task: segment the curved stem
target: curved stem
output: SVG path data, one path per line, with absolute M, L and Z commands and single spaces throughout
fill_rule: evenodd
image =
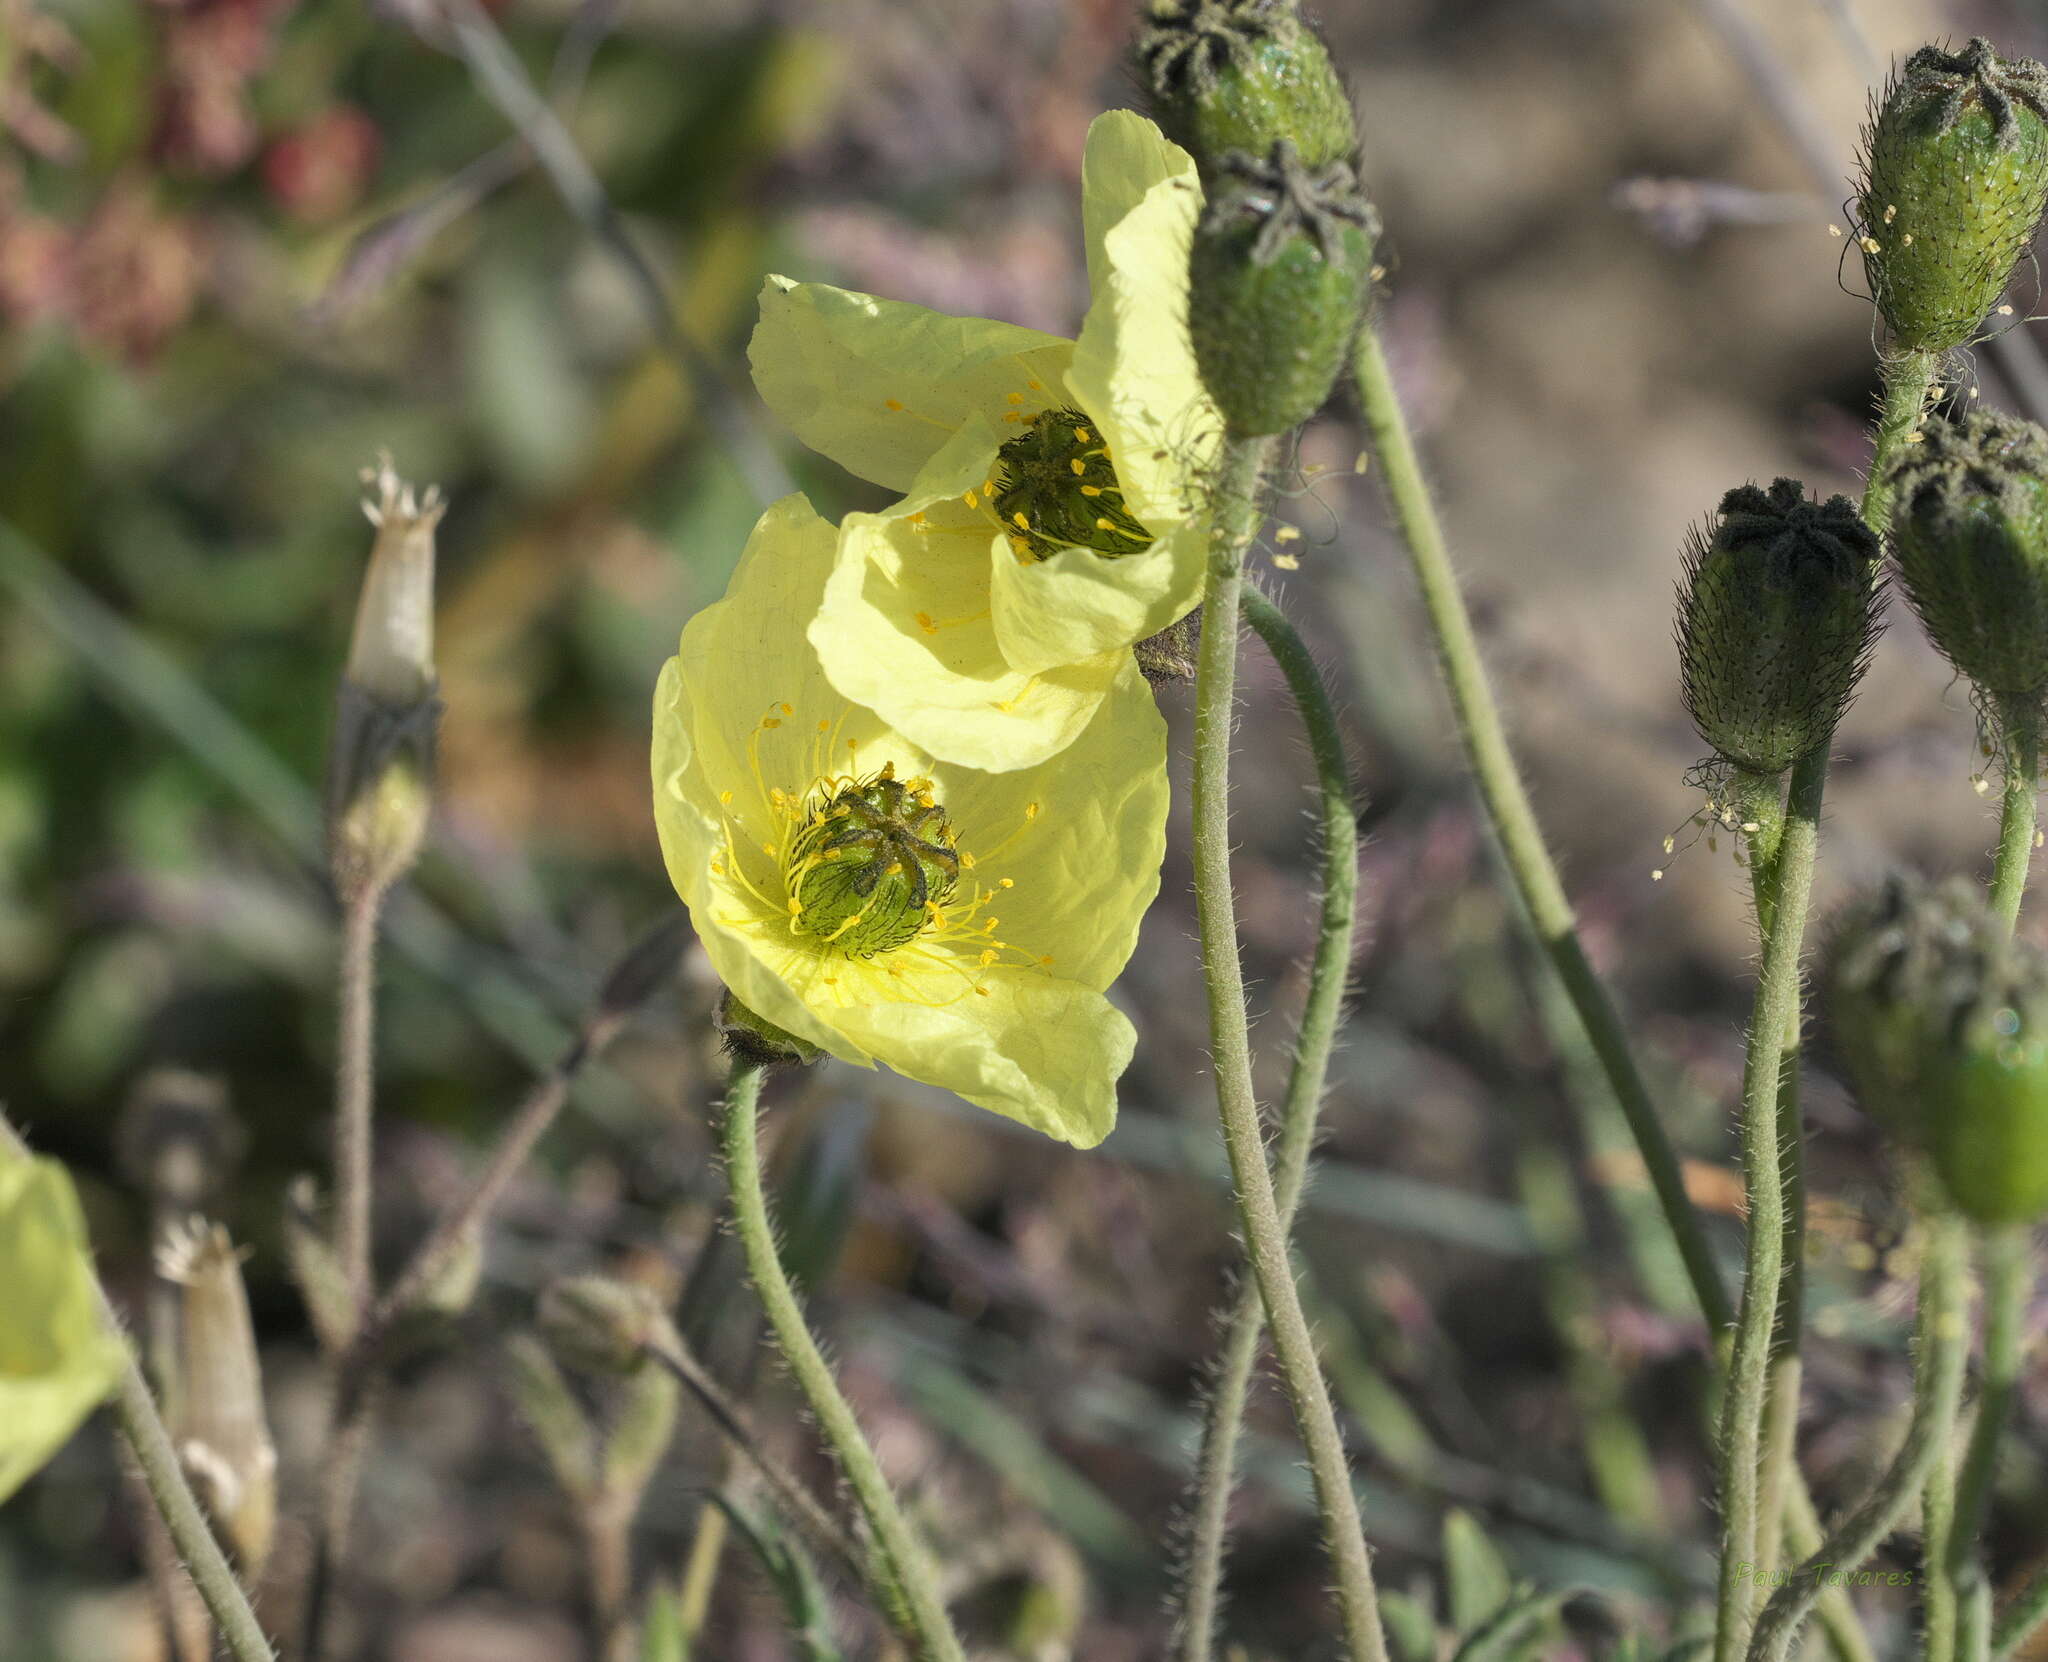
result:
M 1924 1214 L 1927 1242 L 1921 1271 L 1913 1416 L 1904 1441 L 1890 1467 L 1869 1495 L 1774 1594 L 1762 1612 L 1749 1653 L 1749 1662 L 1784 1662 L 1798 1629 L 1821 1592 L 1826 1578 L 1856 1570 L 1891 1531 L 1922 1487 L 1939 1450 L 1942 1429 L 1952 1423 L 1961 1395 L 1968 1353 L 1962 1227 L 1948 1215 Z
M 1279 1141 L 1271 1164 L 1282 1233 L 1290 1232 L 1307 1173 L 1332 1044 L 1338 1030 L 1354 937 L 1357 879 L 1356 811 L 1335 711 L 1308 649 L 1283 612 L 1255 588 L 1243 590 L 1244 613 L 1284 674 L 1303 723 L 1317 775 L 1323 860 L 1319 932 L 1280 1119 Z M 1179 1662 L 1210 1662 L 1243 1409 L 1264 1331 L 1264 1311 L 1256 1279 L 1247 1278 L 1239 1287 L 1203 1425 L 1179 1618 Z
M 1720 1491 L 1723 1519 L 1715 1643 L 1715 1662 L 1734 1662 L 1747 1643 L 1759 1550 L 1777 1545 L 1761 1539 L 1762 1429 L 1785 1251 L 1785 1212 L 1779 1124 L 1779 1082 L 1793 1056 L 1801 994 L 1799 963 L 1810 896 L 1827 762 L 1825 743 L 1794 766 L 1784 824 L 1776 855 L 1777 884 L 1746 1050 L 1741 1124 L 1743 1169 L 1748 1210 L 1746 1272 L 1723 1400 Z
M 1358 395 L 1396 525 L 1411 558 L 1469 765 L 1511 875 L 1545 952 L 1549 955 L 1621 1107 L 1709 1328 L 1719 1330 L 1733 1317 L 1732 1305 L 1695 1210 L 1685 1192 L 1679 1161 L 1657 1115 L 1616 1008 L 1578 941 L 1575 919 L 1514 762 L 1438 520 L 1376 331 L 1370 326 L 1361 331 L 1353 365 Z
M 839 1461 L 896 1584 L 874 1589 L 881 1609 L 900 1608 L 927 1662 L 966 1662 L 924 1548 L 898 1506 L 872 1450 L 813 1336 L 780 1259 L 759 1165 L 757 1126 L 763 1065 L 741 1061 L 734 1066 L 723 1111 L 723 1144 L 735 1223 L 754 1282 L 783 1357 Z
M 1227 438 L 1217 481 L 1196 689 L 1192 806 L 1195 885 L 1219 1112 L 1246 1246 L 1273 1335 L 1274 1347 L 1307 1454 L 1325 1541 L 1336 1575 L 1349 1656 L 1356 1662 L 1385 1662 L 1385 1646 L 1363 1528 L 1337 1421 L 1302 1306 L 1270 1173 L 1252 1081 L 1243 981 L 1236 932 L 1229 840 L 1229 766 L 1245 549 L 1257 527 L 1259 477 L 1272 440 Z

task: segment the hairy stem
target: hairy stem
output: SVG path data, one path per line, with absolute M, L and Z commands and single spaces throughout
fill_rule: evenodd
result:
M 1749 1662 L 1784 1662 L 1799 1627 L 1820 1594 L 1825 1575 L 1855 1571 L 1894 1528 L 1920 1490 L 1937 1455 L 1944 1428 L 1952 1424 L 1961 1396 L 1968 1352 L 1962 1226 L 1946 1215 L 1928 1212 L 1923 1218 L 1927 1239 L 1922 1263 L 1917 1331 L 1913 1414 L 1906 1436 L 1894 1460 L 1868 1496 L 1788 1578 L 1766 1604 L 1749 1651 Z
M 1323 861 L 1319 932 L 1280 1119 L 1279 1141 L 1272 1162 L 1274 1192 L 1283 1234 L 1290 1233 L 1312 1154 L 1331 1048 L 1339 1026 L 1354 937 L 1357 878 L 1356 811 L 1335 711 L 1308 649 L 1282 611 L 1256 589 L 1243 589 L 1243 613 L 1279 665 L 1303 722 L 1317 776 Z M 1242 1413 L 1266 1325 L 1257 1279 L 1249 1277 L 1239 1286 L 1202 1431 L 1179 1618 L 1179 1662 L 1208 1662 L 1212 1654 Z
M 1943 1573 L 1952 1585 L 1961 1610 L 1961 1628 L 1968 1641 L 1959 1645 L 1964 1662 L 1981 1662 L 1989 1644 L 1989 1579 L 1976 1545 L 1990 1509 L 1998 1445 L 2008 1425 L 2024 1361 L 2026 1319 L 2035 1280 L 2029 1231 L 2017 1227 L 1986 1231 L 1981 1239 L 1984 1307 L 1982 1377 L 1977 1413 L 1956 1487 L 1953 1526 Z
M 385 890 L 374 882 L 360 887 L 344 904 L 339 962 L 339 1011 L 336 1074 L 334 1144 L 336 1209 L 335 1248 L 359 1324 L 373 1297 L 371 1259 L 376 943 Z
M 1396 525 L 1413 565 L 1469 765 L 1516 888 L 1618 1100 L 1708 1326 L 1718 1331 L 1733 1317 L 1732 1305 L 1696 1213 L 1684 1189 L 1679 1161 L 1657 1114 L 1614 1003 L 1582 950 L 1572 910 L 1515 764 L 1438 520 L 1377 333 L 1370 327 L 1361 331 L 1354 366 L 1358 396 Z
M 1784 826 L 1776 853 L 1776 887 L 1746 1049 L 1741 1120 L 1742 1162 L 1748 1213 L 1746 1271 L 1722 1401 L 1720 1494 L 1723 1516 L 1714 1662 L 1733 1662 L 1747 1645 L 1758 1552 L 1777 1543 L 1761 1539 L 1763 1457 L 1762 1428 L 1785 1254 L 1785 1205 L 1778 1110 L 1780 1082 L 1792 1055 L 1801 995 L 1799 963 L 1812 882 L 1827 759 L 1825 743 L 1794 766 Z
M 812 1334 L 781 1262 L 760 1169 L 757 1136 L 762 1064 L 741 1061 L 734 1066 L 723 1112 L 723 1145 L 735 1224 L 753 1280 L 782 1355 L 817 1419 L 819 1429 L 834 1451 L 870 1527 L 895 1586 L 874 1588 L 879 1609 L 901 1608 L 926 1662 L 965 1662 L 964 1652 L 946 1611 L 929 1558 L 895 1500 L 877 1460 Z
M 2004 783 L 2000 838 L 1991 886 L 1991 908 L 2010 930 L 2016 923 L 2028 875 L 2036 830 L 2036 797 L 2040 760 L 2040 728 L 2038 716 L 2030 710 L 2012 709 L 2004 714 Z
M 1259 480 L 1272 440 L 1227 438 L 1217 480 L 1196 689 L 1192 805 L 1195 885 L 1219 1113 L 1245 1245 L 1273 1335 L 1274 1347 L 1308 1459 L 1325 1542 L 1337 1580 L 1348 1654 L 1356 1662 L 1386 1662 L 1376 1590 L 1341 1434 L 1295 1281 L 1286 1230 L 1274 1191 L 1253 1085 L 1243 982 L 1237 941 L 1229 840 L 1229 766 L 1243 587 L 1243 555 L 1257 525 Z
M 93 1286 L 101 1318 L 120 1340 L 122 1359 L 113 1401 L 116 1419 L 150 1498 L 234 1662 L 273 1662 L 274 1652 L 233 1569 L 188 1482 L 139 1361 L 102 1284 L 95 1275 Z M 25 1159 L 32 1151 L 4 1115 L 0 1113 L 0 1148 Z

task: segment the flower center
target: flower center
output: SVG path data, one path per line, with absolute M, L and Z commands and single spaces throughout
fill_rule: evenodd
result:
M 1111 558 L 1142 552 L 1155 540 L 1127 510 L 1107 444 L 1081 411 L 1054 407 L 1024 418 L 1022 432 L 1001 445 L 990 503 L 1021 559 L 1042 560 L 1067 547 L 1084 547 Z
M 962 865 L 950 825 L 924 780 L 900 781 L 887 766 L 879 774 L 851 783 L 807 805 L 805 821 L 788 841 L 782 864 L 793 928 L 848 958 L 867 958 L 903 945 L 923 933 L 952 894 Z

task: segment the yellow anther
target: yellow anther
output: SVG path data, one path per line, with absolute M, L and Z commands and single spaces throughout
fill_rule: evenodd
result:
M 998 887 L 1005 890 L 1015 888 L 1015 880 L 1005 877 L 998 880 Z M 993 927 L 993 921 L 990 926 Z
M 1072 473 L 1077 476 L 1084 475 L 1086 470 L 1084 462 L 1079 458 L 1070 459 L 1070 468 Z
M 1001 419 L 1006 423 L 1021 423 L 1025 418 L 1021 412 L 1012 411 L 1004 414 Z
M 792 716 L 794 713 L 793 706 L 787 702 L 783 702 L 778 706 L 784 716 Z
M 1085 497 L 1094 498 L 1103 495 L 1103 488 L 1090 485 L 1082 485 L 1079 492 Z M 1081 464 L 1077 463 L 1075 465 L 1078 471 Z
M 962 868 L 968 870 L 974 869 L 976 862 L 974 856 L 969 852 L 961 851 L 960 860 Z
M 1883 217 L 1884 224 L 1890 225 L 1897 215 L 1897 208 L 1895 204 L 1886 207 Z
M 1023 394 L 1012 392 L 1006 395 L 1006 402 L 1013 406 L 1020 405 L 1024 402 Z
M 1052 955 L 1042 955 L 1037 958 L 1036 962 L 1042 967 L 1051 968 L 1055 961 Z
M 963 494 L 963 502 L 971 509 L 978 508 L 980 499 L 974 490 L 970 489 Z
M 1834 223 L 1830 223 L 1827 228 L 1830 236 L 1839 238 L 1844 235 L 1843 228 Z M 1661 876 L 1661 872 L 1657 875 Z
M 1024 812 L 1027 820 L 1034 820 L 1038 815 L 1040 804 L 1035 801 L 1026 805 Z
M 1016 510 L 1011 515 L 1012 521 L 1019 529 L 1029 529 L 1029 519 L 1022 510 Z
M 1873 237 L 1866 235 L 1859 238 L 1859 243 L 1864 252 L 1871 254 L 1876 254 L 1882 252 L 1882 244 Z
M 714 876 L 723 876 L 725 873 L 725 868 L 723 864 L 716 860 L 709 862 L 709 869 Z
M 1036 393 L 1042 393 L 1044 390 L 1043 384 L 1036 380 L 1029 380 L 1026 385 L 1030 391 Z
M 759 845 L 763 853 L 774 859 L 778 856 L 778 850 L 774 844 L 763 840 Z
M 720 801 L 721 805 L 730 805 L 734 799 L 734 794 L 732 790 L 727 790 L 720 793 Z
M 978 957 L 978 962 L 981 966 L 985 967 L 996 962 L 998 958 L 998 953 L 992 950 L 984 950 Z
M 973 990 L 978 996 L 987 997 L 991 996 L 985 987 L 978 984 L 974 986 Z
M 904 404 L 893 398 L 885 400 L 885 407 L 893 412 L 902 412 L 905 408 Z
M 830 721 L 822 717 L 817 724 L 817 731 L 820 733 L 827 733 L 830 729 Z
M 939 626 L 928 612 L 920 611 L 915 614 L 915 620 L 920 629 L 927 634 L 937 634 Z
M 1074 430 L 1076 441 L 1084 444 L 1092 442 L 1093 436 L 1088 428 L 1078 427 Z
M 908 517 L 909 523 L 919 526 L 925 524 L 927 517 L 926 513 L 921 510 L 912 513 Z
M 983 925 L 983 933 L 992 935 L 998 926 L 998 920 L 993 917 L 986 919 Z
M 1280 569 L 1290 571 L 1298 570 L 1300 566 L 1299 557 L 1291 553 L 1283 552 L 1274 554 L 1272 561 L 1273 565 Z
M 1095 523 L 1095 528 L 1099 530 L 1110 530 L 1114 529 L 1113 522 L 1107 518 L 1098 518 Z
M 778 729 L 782 724 L 781 719 L 777 717 L 764 717 L 760 726 L 765 730 L 771 730 Z
M 1298 527 L 1291 525 L 1283 525 L 1275 530 L 1275 541 L 1285 543 L 1297 540 L 1303 535 Z
M 996 492 L 996 487 L 993 479 L 984 480 L 983 490 L 983 494 L 993 499 Z

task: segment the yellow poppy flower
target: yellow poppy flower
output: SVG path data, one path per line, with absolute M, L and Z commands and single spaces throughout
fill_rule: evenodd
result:
M 692 617 L 656 691 L 652 764 L 656 818 L 669 871 L 719 975 L 738 1001 L 775 1026 L 848 1062 L 887 1066 L 1080 1147 L 1097 1144 L 1115 1123 L 1115 1082 L 1135 1048 L 1132 1026 L 1103 995 L 1130 955 L 1141 918 L 1159 886 L 1167 795 L 1164 723 L 1128 652 L 1089 723 L 1053 766 L 994 773 L 943 763 L 833 688 L 804 635 L 833 567 L 837 534 L 800 495 L 779 501 L 756 525 L 725 598 Z
M 0 1305 L 0 1500 L 4 1500 L 48 1461 L 110 1390 L 121 1362 L 119 1344 L 100 1316 L 82 1220 L 70 1178 L 57 1161 L 25 1157 L 0 1147 L 0 1276 L 10 1291 Z
M 749 354 L 761 395 L 806 443 L 860 476 L 906 495 L 886 512 L 846 517 L 831 580 L 809 633 L 833 684 L 940 759 L 993 771 L 1032 766 L 1074 741 L 1120 676 L 1131 645 L 1184 617 L 1200 600 L 1205 551 L 1200 482 L 1221 425 L 1199 378 L 1186 326 L 1189 247 L 1202 196 L 1192 160 L 1141 116 L 1112 111 L 1091 124 L 1083 166 L 1084 222 L 1093 299 L 1078 340 L 771 276 Z

